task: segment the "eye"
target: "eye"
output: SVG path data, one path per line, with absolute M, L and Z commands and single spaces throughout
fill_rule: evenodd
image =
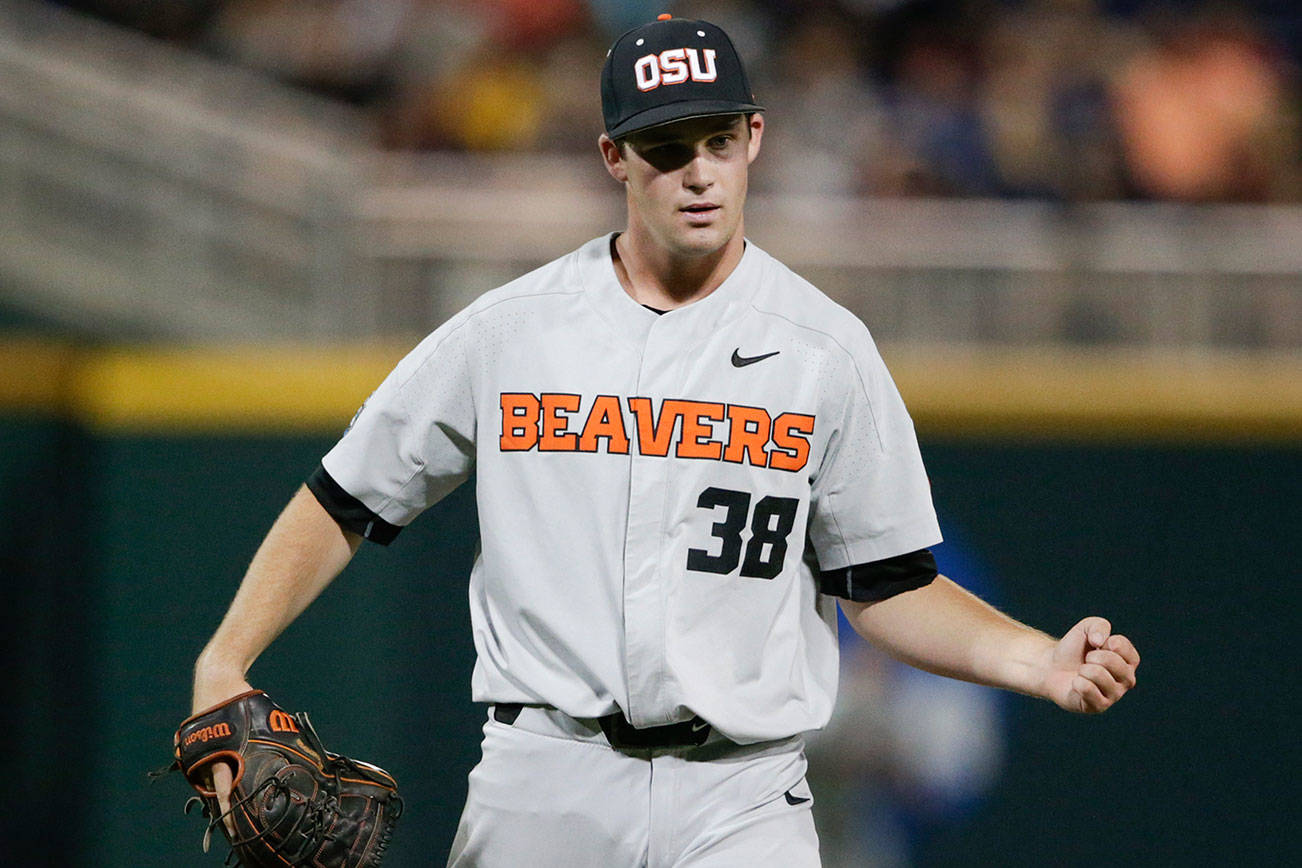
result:
M 734 140 L 734 136 L 730 133 L 725 133 L 714 136 L 710 139 L 708 144 L 712 149 L 719 150 L 726 148 Z
M 690 144 L 674 141 L 653 144 L 637 149 L 640 156 L 657 169 L 661 171 L 671 171 L 691 161 L 693 157 L 693 149 Z

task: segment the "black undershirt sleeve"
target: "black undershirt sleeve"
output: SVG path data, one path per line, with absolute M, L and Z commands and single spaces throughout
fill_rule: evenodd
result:
M 819 589 L 822 593 L 858 602 L 876 602 L 929 584 L 939 573 L 934 557 L 928 548 L 880 560 L 819 573 Z
M 402 529 L 385 521 L 340 486 L 328 473 L 321 464 L 306 481 L 306 485 L 323 507 L 341 527 L 379 544 L 389 545 Z

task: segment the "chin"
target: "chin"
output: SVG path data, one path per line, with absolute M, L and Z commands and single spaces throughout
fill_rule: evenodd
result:
M 713 226 L 707 226 L 674 233 L 673 245 L 680 254 L 695 256 L 705 256 L 715 253 L 727 245 L 732 239 L 735 229 Z

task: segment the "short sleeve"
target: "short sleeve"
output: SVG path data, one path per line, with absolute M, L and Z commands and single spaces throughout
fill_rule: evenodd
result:
M 322 503 L 346 527 L 364 525 L 369 516 L 390 537 L 464 481 L 473 469 L 476 437 L 475 409 L 466 353 L 471 327 L 464 314 L 444 324 L 403 359 L 364 404 L 341 439 L 324 457 L 308 486 Z
M 839 341 L 828 371 L 836 388 L 825 388 L 820 416 L 834 420 L 823 456 L 812 482 L 810 536 L 822 571 L 837 570 L 927 548 L 942 540 L 911 418 L 866 328 L 860 324 L 857 332 Z

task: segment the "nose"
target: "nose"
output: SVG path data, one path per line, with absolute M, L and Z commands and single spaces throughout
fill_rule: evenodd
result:
M 703 149 L 697 151 L 689 162 L 684 167 L 682 177 L 683 186 L 695 194 L 703 193 L 713 185 L 714 181 L 709 159 Z

